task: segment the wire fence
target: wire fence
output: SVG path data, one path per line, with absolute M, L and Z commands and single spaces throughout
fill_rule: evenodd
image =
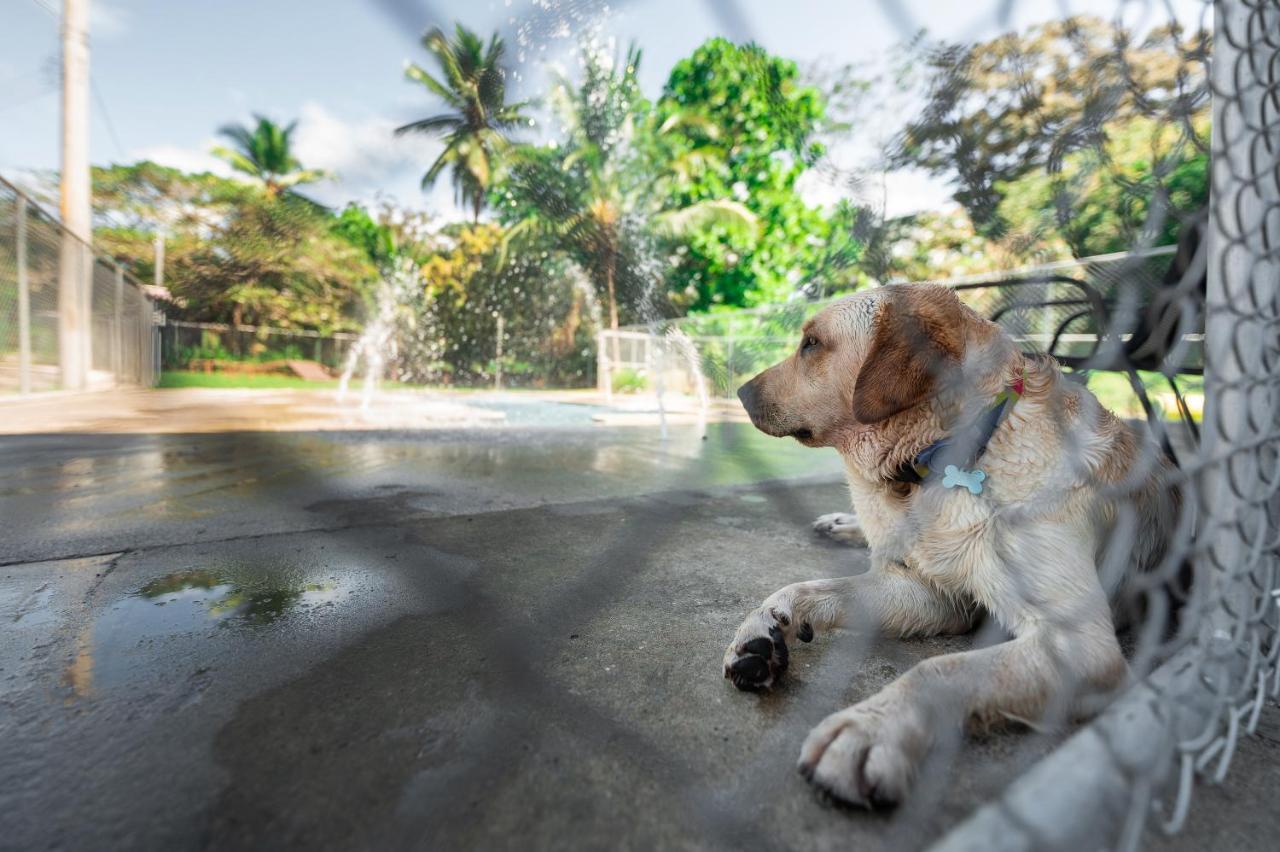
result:
M 938 283 L 953 287 L 972 308 L 1002 325 L 1026 350 L 1050 353 L 1067 364 L 1083 363 L 1097 351 L 1106 330 L 1108 314 L 1126 303 L 1154 304 L 1171 269 L 1176 247 L 1161 247 L 919 283 Z M 704 385 L 712 397 L 731 400 L 743 381 L 789 354 L 797 346 L 797 335 L 805 321 L 841 299 L 844 295 L 716 313 L 687 316 L 597 333 L 598 388 L 601 392 L 651 390 L 661 384 L 666 392 L 692 394 Z M 1183 335 L 1190 350 L 1178 369 L 1187 372 L 1202 371 L 1201 333 Z M 1119 332 L 1120 341 L 1131 341 L 1133 330 Z M 689 358 L 690 343 L 697 357 Z
M 1140 240 L 1119 257 L 953 284 L 988 316 L 996 315 L 1027 350 L 1048 351 L 1081 370 L 1154 369 L 1170 376 L 1203 372 L 1206 398 L 1198 439 L 1178 453 L 1179 467 L 1160 480 L 1161 496 L 1179 507 L 1146 572 L 1127 576 L 1135 617 L 1124 633 L 1125 688 L 1099 715 L 939 843 L 942 849 L 1025 849 L 1136 848 L 1152 828 L 1175 833 L 1186 824 L 1199 783 L 1227 779 L 1236 749 L 1280 689 L 1280 337 L 1280 5 L 1274 0 L 1219 0 L 1214 3 L 1214 59 L 1210 78 L 1201 57 L 1176 57 L 1206 78 L 1204 86 L 1152 107 L 1139 80 L 1123 75 L 1152 117 L 1191 135 L 1187 115 L 1212 95 L 1213 133 L 1207 239 L 1188 241 L 1186 255 L 1153 252 Z M 566 611 L 585 624 L 652 561 L 658 561 L 663 530 L 689 511 L 674 501 L 660 518 L 619 527 L 596 560 L 549 595 L 538 618 L 485 599 L 480 583 L 447 564 L 427 565 L 509 630 L 480 630 L 478 643 L 506 672 L 501 695 L 522 713 L 481 742 L 446 786 L 432 789 L 437 814 L 463 811 L 491 788 L 490 766 L 505 772 L 541 735 L 530 707 L 557 711 L 589 745 L 636 743 L 655 784 L 677 788 L 704 829 L 723 844 L 766 843 L 777 834 L 757 813 L 764 783 L 783 767 L 749 765 L 716 768 L 733 777 L 708 790 L 687 772 L 688 758 L 645 737 L 625 717 L 562 688 L 535 658 Z M 1093 697 L 1071 673 L 1087 642 L 1115 641 L 1109 614 L 1103 620 L 1111 636 L 1083 635 L 1080 626 L 1100 617 L 1092 599 L 1006 621 L 990 601 L 965 600 L 993 614 L 967 650 L 928 670 L 946 686 L 931 709 L 928 743 L 907 774 L 914 782 L 899 821 L 944 798 L 970 714 L 981 700 L 983 712 L 1029 723 L 1026 738 L 1055 737 Z M 1027 585 L 1041 559 L 1076 558 L 1089 570 L 1071 579 L 1091 593 L 1115 588 L 1137 554 L 1144 517 L 1134 492 L 1161 462 L 1155 454 L 1134 452 L 1133 467 L 1117 480 L 1099 481 L 1078 436 L 1080 414 L 1063 408 L 1055 437 L 1065 448 L 1061 476 L 990 521 L 1002 531 L 980 568 L 1002 578 L 1001 593 L 1028 607 L 1041 605 L 1045 591 Z M 603 387 L 612 391 L 622 370 L 672 390 L 708 379 L 718 396 L 798 344 L 794 330 L 821 305 L 798 302 L 794 315 L 714 318 L 601 335 L 598 354 Z M 1020 557 L 1016 542 L 1041 535 L 1064 496 L 1093 488 L 1109 521 L 1103 541 L 1091 541 L 1082 530 Z M 909 576 L 932 566 L 919 538 L 931 515 L 903 513 L 907 517 L 892 544 L 872 541 L 872 570 L 899 564 Z M 826 654 L 865 660 L 866 641 L 852 635 L 826 643 Z M 766 491 L 780 517 L 801 520 L 804 510 L 780 487 Z M 908 37 L 917 25 L 909 7 L 888 4 Z M 1010 660 L 1000 679 L 980 678 L 985 660 Z M 858 773 L 870 762 L 871 750 L 846 754 L 848 771 Z M 743 41 L 752 36 L 744 20 L 715 4 Z M 816 666 L 813 681 L 844 677 L 848 667 Z M 772 717 L 785 717 L 805 695 L 785 695 Z M 1163 419 L 1150 416 L 1146 425 L 1159 437 L 1168 431 Z M 924 486 L 903 496 L 929 509 Z M 708 325 L 746 321 L 753 334 Z M 313 472 L 321 495 L 335 482 Z M 918 707 L 899 703 L 888 708 L 906 716 Z M 1002 689 L 1018 694 L 1001 706 Z M 979 540 L 982 523 L 966 534 Z
M 314 331 L 249 325 L 233 326 L 226 324 L 167 320 L 160 329 L 160 361 L 163 369 L 212 372 L 229 369 L 245 372 L 265 372 L 288 371 L 288 362 L 310 361 L 330 373 L 340 372 L 345 365 L 351 348 L 360 338 L 359 334 L 345 332 L 323 333 Z
M 945 850 L 1139 848 L 1154 830 L 1172 835 L 1186 826 L 1198 785 L 1228 780 L 1235 752 L 1280 691 L 1280 167 L 1280 5 L 1273 0 L 1221 0 L 1204 6 L 1214 45 L 1211 71 L 1205 53 L 1177 55 L 1186 87 L 1158 104 L 1126 66 L 1125 45 L 1118 42 L 1111 58 L 1145 115 L 1180 133 L 1194 147 L 1190 115 L 1212 103 L 1211 202 L 1203 230 L 1186 227 L 1178 249 L 1151 250 L 1149 238 L 1136 238 L 1129 252 L 1065 264 L 947 282 L 980 312 L 1001 322 L 1026 352 L 1051 352 L 1065 365 L 1084 370 L 1155 371 L 1170 377 L 1204 375 L 1204 413 L 1180 410 L 1188 431 L 1178 443 L 1178 468 L 1161 475 L 1166 507 L 1178 507 L 1157 559 L 1147 554 L 1144 574 L 1128 573 L 1140 562 L 1145 508 L 1134 487 L 1161 465 L 1156 455 L 1138 459 L 1122 482 L 1105 485 L 1091 475 L 1084 446 L 1075 446 L 1075 487 L 1098 487 L 1113 521 L 1098 546 L 1079 540 L 1105 589 L 1128 583 L 1138 617 L 1122 631 L 1127 685 L 1102 712 L 934 846 Z M 997 620 L 978 633 L 974 644 L 994 646 L 953 656 L 946 672 L 968 672 L 984 691 L 1010 688 L 983 680 L 979 660 L 1016 657 L 1022 645 L 1023 679 L 1041 689 L 1029 720 L 1022 699 L 960 698 L 976 687 L 930 672 L 946 693 L 929 711 L 928 758 L 915 755 L 905 814 L 921 814 L 946 798 L 967 715 L 980 704 L 1030 723 L 1029 739 L 1058 736 L 1090 696 L 1080 681 L 1042 675 L 1071 671 L 1088 607 L 1069 606 L 1040 614 L 1034 629 Z M 652 386 L 727 398 L 745 378 L 796 350 L 800 325 L 831 302 L 798 302 L 792 305 L 666 322 L 599 334 L 600 390 Z M 913 513 L 890 546 L 872 540 L 872 563 L 899 560 L 912 573 L 935 567 L 916 546 L 923 521 Z M 1044 600 L 1022 566 L 1008 563 L 996 552 L 985 569 L 1000 570 L 1016 600 Z M 1005 541 L 1038 535 L 1049 520 L 1029 510 L 1006 520 Z M 917 712 L 911 705 L 893 705 L 893 686 L 865 699 L 873 719 Z M 861 777 L 872 751 L 845 754 L 859 780 L 853 796 L 877 779 Z M 886 4 L 910 37 L 915 19 L 911 5 Z M 1169 447 L 1169 424 L 1148 409 L 1147 427 Z M 1082 117 L 1094 127 L 1113 116 L 1121 91 L 1097 115 Z M 1080 424 L 1064 411 L 1058 437 L 1069 436 Z M 1129 196 L 1159 197 L 1159 188 L 1130 185 Z M 1062 495 L 1037 490 L 1029 500 L 1057 504 Z M 847 640 L 827 649 L 857 653 L 866 646 Z M 770 496 L 787 517 L 797 512 L 778 492 Z M 1163 214 L 1153 204 L 1145 233 L 1151 235 Z M 791 600 L 785 588 L 765 601 L 783 601 Z M 854 599 L 827 605 L 860 610 Z M 868 749 L 894 748 L 873 738 Z M 1071 217 L 1070 197 L 1059 212 Z
M 151 386 L 157 377 L 159 353 L 155 306 L 138 282 L 113 261 L 71 235 L 56 219 L 10 183 L 0 179 L 0 393 L 29 393 L 81 386 L 92 389 L 123 385 Z

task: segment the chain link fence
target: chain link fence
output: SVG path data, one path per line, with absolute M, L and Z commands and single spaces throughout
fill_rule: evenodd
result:
M 230 366 L 249 372 L 271 371 L 288 361 L 312 361 L 331 373 L 340 372 L 345 365 L 351 348 L 359 338 L 359 334 L 344 332 L 324 333 L 306 330 L 244 325 L 235 327 L 225 324 L 166 320 L 160 330 L 160 358 L 163 369 L 174 370 L 213 371 Z
M 1163 226 L 1169 209 L 1153 202 L 1146 226 L 1126 253 L 949 281 L 972 307 L 1001 323 L 1027 352 L 1047 352 L 1076 370 L 1152 371 L 1171 380 L 1204 375 L 1204 409 L 1178 411 L 1187 430 L 1178 437 L 1177 471 L 1166 485 L 1181 494 L 1180 508 L 1164 557 L 1135 583 L 1141 616 L 1120 634 L 1129 670 L 1128 686 L 1114 701 L 933 847 L 948 850 L 1136 849 L 1157 833 L 1175 834 L 1186 826 L 1200 784 L 1228 781 L 1235 752 L 1280 691 L 1280 99 L 1280 5 L 1274 0 L 1223 0 L 1195 8 L 1211 36 L 1213 59 L 1191 53 L 1171 57 L 1187 87 L 1157 99 L 1125 65 L 1125 45 L 1118 41 L 1112 56 L 1129 90 L 1101 98 L 1098 115 L 1081 117 L 1095 128 L 1110 118 L 1121 95 L 1135 98 L 1140 112 L 1197 144 L 1192 113 L 1212 108 L 1208 222 L 1196 233 L 1188 222 L 1180 247 L 1152 248 L 1150 236 Z M 599 334 L 600 390 L 659 387 L 728 398 L 744 379 L 793 352 L 801 323 L 831 302 L 827 300 L 675 320 Z M 938 732 L 905 808 L 916 815 L 944 800 L 964 729 L 959 725 Z M 1132 482 L 1107 493 L 1117 504 L 1115 526 L 1097 558 L 1101 582 L 1114 583 L 1132 554 L 1138 508 L 1125 495 Z M 1053 742 L 1072 727 L 1072 708 L 1085 696 L 1076 686 L 1063 685 L 1023 736 Z M 1045 637 L 1069 650 L 1080 612 L 1042 625 Z M 920 11 L 911 4 L 884 3 L 910 38 Z M 1169 446 L 1166 418 L 1147 408 L 1147 426 Z M 977 646 L 1002 641 L 998 624 L 978 631 Z M 1129 196 L 1160 200 L 1162 189 L 1128 185 Z M 1060 216 L 1074 215 L 1068 198 L 1060 200 Z M 776 493 L 780 511 L 796 514 Z
M 114 262 L 69 234 L 54 217 L 13 186 L 0 178 L 0 393 L 31 393 L 66 388 L 67 358 L 80 359 L 71 369 L 72 374 L 86 376 L 84 386 L 91 389 L 123 385 L 152 386 L 157 378 L 159 353 L 155 306 L 140 284 Z M 68 309 L 60 293 L 76 292 L 79 303 Z M 69 334 L 78 337 L 80 346 L 66 347 Z
M 1162 247 L 919 283 L 939 283 L 955 288 L 970 307 L 1002 325 L 1025 349 L 1049 353 L 1068 365 L 1084 364 L 1096 353 L 1108 325 L 1108 317 L 1123 305 L 1152 305 L 1165 289 L 1165 279 L 1170 275 L 1175 247 Z M 655 388 L 660 381 L 667 392 L 693 394 L 701 383 L 714 398 L 732 399 L 742 382 L 791 353 L 802 323 L 844 296 L 674 318 L 597 333 L 598 388 L 602 392 Z M 1190 349 L 1179 370 L 1198 373 L 1202 370 L 1201 333 L 1182 335 Z M 1133 329 L 1117 335 L 1123 343 L 1133 340 Z M 689 358 L 689 342 L 693 344 L 697 358 Z
M 1199 438 L 1183 446 L 1167 484 L 1181 492 L 1181 509 L 1161 560 L 1132 584 L 1140 614 L 1122 638 L 1129 675 L 1125 690 L 1091 722 L 1076 730 L 1070 710 L 1082 696 L 1069 680 L 1043 699 L 1043 718 L 1027 719 L 1026 740 L 1043 739 L 1055 748 L 936 845 L 947 850 L 1133 849 L 1157 831 L 1179 832 L 1194 807 L 1197 784 L 1228 779 L 1234 754 L 1280 688 L 1280 299 L 1280 4 L 1275 0 L 1220 0 L 1212 4 L 1214 53 L 1211 76 L 1200 57 L 1177 56 L 1205 81 L 1152 106 L 1139 79 L 1120 75 L 1148 116 L 1193 138 L 1188 116 L 1213 97 L 1211 192 L 1206 239 L 1190 242 L 1182 260 L 1139 239 L 1123 255 L 953 284 L 988 316 L 997 315 L 1028 350 L 1047 351 L 1080 370 L 1154 370 L 1170 377 L 1203 372 L 1205 395 Z M 731 846 L 759 843 L 773 827 L 755 823 L 761 780 L 788 767 L 741 764 L 717 767 L 728 780 L 709 790 L 686 779 L 686 758 L 641 736 L 623 713 L 593 706 L 546 675 L 530 649 L 543 648 L 564 611 L 585 622 L 617 596 L 646 560 L 658 562 L 664 529 L 690 510 L 674 501 L 669 513 L 651 523 L 621 525 L 580 577 L 555 589 L 544 619 L 522 611 L 509 630 L 481 631 L 479 643 L 509 671 L 511 705 L 559 709 L 589 743 L 639 740 L 656 784 L 680 789 L 709 833 Z M 822 305 L 802 301 L 777 311 L 704 318 L 599 336 L 601 388 L 613 392 L 623 371 L 668 390 L 720 396 L 797 345 L 795 329 Z M 510 772 L 510 756 L 541 734 L 524 714 L 475 747 L 476 755 L 436 794 L 437 813 L 463 809 L 490 789 L 489 765 Z M 955 782 L 954 759 L 962 747 L 963 719 L 940 724 L 903 810 L 907 817 L 929 810 Z M 1104 586 L 1114 583 L 1132 554 L 1136 516 L 1128 480 L 1105 493 L 1116 509 L 1111 534 L 1091 558 Z M 1046 647 L 1073 653 L 1079 614 L 1067 610 L 1038 625 Z M 751 39 L 749 24 L 726 4 L 707 4 L 740 41 Z M 781 487 L 765 491 L 780 516 L 799 521 L 804 512 Z M 991 622 L 973 637 L 982 654 L 1004 640 L 1000 625 Z M 912 5 L 885 3 L 910 38 L 918 26 Z M 865 655 L 867 645 L 852 639 L 827 642 L 826 654 Z M 1002 565 L 1014 593 L 1033 599 L 1014 563 Z M 1008 521 L 1012 537 L 1040 522 L 1029 513 Z M 471 577 L 450 577 L 462 593 L 482 597 Z M 1101 97 L 1093 123 L 1106 119 L 1115 100 Z M 846 668 L 824 667 L 812 679 L 839 677 Z M 32 287 L 32 302 L 57 305 L 50 295 Z M 828 684 L 812 694 L 839 695 L 845 684 Z M 1163 418 L 1147 416 L 1157 436 L 1168 431 Z M 24 352 L 42 347 L 34 325 Z M 796 712 L 783 694 L 775 716 Z M 1131 475 L 1146 473 L 1155 460 L 1143 457 Z M 0 283 L 13 264 L 0 254 Z M 1053 649 L 1041 658 L 1048 666 L 1062 662 Z M 1133 186 L 1130 191 L 1159 195 L 1159 187 Z M 493 603 L 494 623 L 510 615 Z M 334 486 L 317 474 L 317 491 Z M 1112 60 L 1125 66 L 1119 45 Z

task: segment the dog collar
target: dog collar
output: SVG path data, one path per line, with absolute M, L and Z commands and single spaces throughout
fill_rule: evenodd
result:
M 996 396 L 991 407 L 973 423 L 956 434 L 935 441 L 898 469 L 889 481 L 911 484 L 921 484 L 939 479 L 944 488 L 963 487 L 976 496 L 982 492 L 987 473 L 976 467 L 976 463 L 984 453 L 995 432 L 1024 393 L 1024 373 L 1021 369 L 1017 378 Z

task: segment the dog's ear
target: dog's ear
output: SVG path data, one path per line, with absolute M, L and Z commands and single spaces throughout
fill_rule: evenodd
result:
M 875 322 L 871 346 L 855 380 L 852 402 L 854 418 L 862 424 L 878 423 L 935 395 L 947 377 L 960 363 L 964 348 L 963 311 L 955 294 L 944 288 L 892 284 L 882 303 Z

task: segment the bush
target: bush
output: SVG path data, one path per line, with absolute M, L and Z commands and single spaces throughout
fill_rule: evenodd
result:
M 630 369 L 621 369 L 612 373 L 612 389 L 614 393 L 637 393 L 642 392 L 648 388 L 648 380 L 641 372 Z

